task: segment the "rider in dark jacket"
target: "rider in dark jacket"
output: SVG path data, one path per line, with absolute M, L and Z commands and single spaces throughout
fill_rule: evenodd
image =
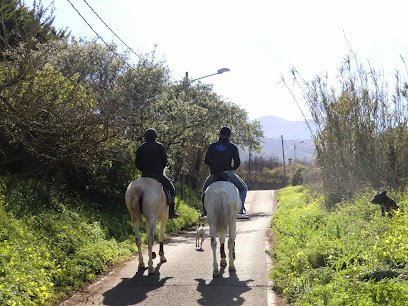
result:
M 142 176 L 152 177 L 156 179 L 161 182 L 164 188 L 170 193 L 169 206 L 169 218 L 176 218 L 179 216 L 175 211 L 175 201 L 174 203 L 175 195 L 175 189 L 173 185 L 169 179 L 163 174 L 163 171 L 166 166 L 168 162 L 167 154 L 164 146 L 160 143 L 156 142 L 157 133 L 156 130 L 150 128 L 145 131 L 144 137 L 146 141 L 140 145 L 137 149 L 135 155 L 135 163 L 137 168 L 142 172 Z
M 205 156 L 204 162 L 209 166 L 211 174 L 207 177 L 202 189 L 203 194 L 209 185 L 215 181 L 217 175 L 221 173 L 225 173 L 230 181 L 236 186 L 239 191 L 242 204 L 240 214 L 242 218 L 246 218 L 245 209 L 244 205 L 248 188 L 244 181 L 236 174 L 234 172 L 240 165 L 240 158 L 237 146 L 230 142 L 229 138 L 231 135 L 231 130 L 227 127 L 222 127 L 219 134 L 219 139 L 217 142 L 210 144 Z M 202 217 L 207 214 L 204 204 Z

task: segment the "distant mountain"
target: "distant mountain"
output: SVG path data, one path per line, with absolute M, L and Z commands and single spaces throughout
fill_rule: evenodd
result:
M 315 146 L 310 132 L 306 122 L 304 121 L 291 121 L 273 116 L 265 116 L 257 119 L 262 125 L 264 133 L 264 137 L 262 143 L 262 152 L 259 154 L 254 154 L 266 157 L 275 157 L 279 160 L 283 160 L 283 154 L 285 154 L 285 162 L 288 163 L 289 159 L 301 161 L 312 161 L 314 157 Z M 243 159 L 248 160 L 248 152 L 242 152 Z M 313 131 L 313 122 L 309 121 L 310 126 Z M 282 146 L 282 136 L 283 138 L 283 149 Z
M 286 165 L 290 159 L 300 161 L 305 161 L 309 162 L 313 160 L 315 148 L 313 140 L 309 139 L 302 140 L 284 139 L 282 148 L 282 138 L 263 138 L 262 151 L 259 155 L 266 157 L 277 157 L 281 162 L 283 158 L 283 154 L 285 155 L 285 159 Z
M 291 121 L 280 118 L 273 116 L 264 116 L 257 119 L 261 124 L 263 128 L 265 138 L 280 138 L 282 134 L 284 139 L 301 140 L 310 139 L 312 138 L 308 127 L 306 121 Z M 313 127 L 313 122 L 309 121 L 310 126 Z

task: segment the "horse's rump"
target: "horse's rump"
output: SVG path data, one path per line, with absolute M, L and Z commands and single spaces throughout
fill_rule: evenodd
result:
M 234 219 L 239 211 L 240 207 L 240 200 L 237 188 L 230 182 L 222 181 L 218 181 L 213 183 L 209 186 L 205 192 L 206 196 L 205 195 L 204 201 L 208 216 L 209 220 L 213 220 L 216 225 L 216 231 L 218 234 L 227 232 L 230 217 Z
M 171 197 L 170 190 L 166 189 L 164 184 L 161 181 L 160 175 L 156 173 L 144 173 L 143 175 L 142 173 L 142 178 L 145 177 L 152 178 L 154 179 L 161 184 L 161 185 L 166 197 L 166 203 L 169 205 Z
M 165 195 L 164 191 L 160 182 L 155 179 L 147 177 L 143 177 L 131 182 L 128 186 L 125 196 L 126 205 L 130 213 L 132 222 L 133 222 L 143 214 L 147 217 L 149 214 L 150 208 L 157 203 L 163 203 L 165 200 Z

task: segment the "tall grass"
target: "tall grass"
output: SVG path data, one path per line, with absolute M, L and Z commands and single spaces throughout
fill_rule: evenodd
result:
M 375 191 L 369 190 L 361 192 L 351 200 L 340 204 L 330 213 L 324 207 L 324 197 L 311 194 L 305 187 L 288 187 L 278 192 L 278 209 L 272 223 L 276 243 L 272 252 L 276 265 L 271 274 L 275 285 L 274 289 L 294 305 L 408 305 L 408 217 L 405 212 L 408 208 L 408 193 L 389 191 L 402 209 L 394 218 L 382 218 L 379 206 L 369 203 Z
M 355 54 L 345 57 L 338 70 L 339 75 L 332 79 L 327 76 L 317 76 L 311 81 L 304 80 L 296 70 L 292 71 L 294 80 L 303 94 L 304 101 L 308 107 L 315 126 L 314 139 L 316 150 L 316 162 L 321 176 L 328 207 L 332 206 L 342 199 L 350 197 L 354 193 L 367 186 L 371 186 L 375 188 L 407 186 L 408 168 L 408 84 L 407 79 L 408 69 L 402 72 L 396 71 L 394 84 L 389 86 L 387 81 L 383 74 L 369 66 L 362 64 Z

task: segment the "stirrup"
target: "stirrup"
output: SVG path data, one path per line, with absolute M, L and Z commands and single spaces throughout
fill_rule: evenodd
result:
M 245 213 L 238 213 L 237 215 L 237 219 L 247 219 L 250 217 Z
M 174 219 L 180 217 L 180 215 L 174 211 L 173 212 L 169 212 L 169 219 Z
M 202 221 L 207 221 L 207 215 L 202 214 L 199 216 L 199 220 Z

